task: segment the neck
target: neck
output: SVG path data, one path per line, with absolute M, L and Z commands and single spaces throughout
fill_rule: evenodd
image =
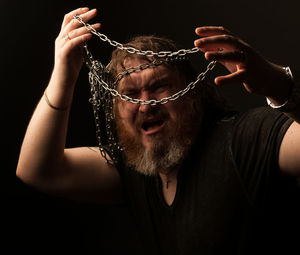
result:
M 159 172 L 159 175 L 161 179 L 163 185 L 164 186 L 162 187 L 167 189 L 171 186 L 170 185 L 177 183 L 177 179 L 178 169 L 177 167 L 176 169 L 165 173 L 166 172 L 162 173 L 164 172 Z

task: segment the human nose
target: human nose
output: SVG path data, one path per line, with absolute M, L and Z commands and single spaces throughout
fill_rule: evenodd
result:
M 150 111 L 151 109 L 152 111 L 152 105 L 150 104 L 141 103 L 139 106 L 139 112 L 142 113 L 146 113 Z M 139 98 L 145 101 L 153 100 L 155 98 L 153 98 L 148 94 L 150 93 L 144 92 L 146 93 L 142 93 L 141 97 Z
M 142 113 L 146 113 L 150 111 L 152 107 L 150 104 L 141 104 L 139 107 L 139 112 Z

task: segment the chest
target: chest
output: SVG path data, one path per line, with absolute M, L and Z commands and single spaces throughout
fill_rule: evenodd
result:
M 167 183 L 162 183 L 161 187 L 161 191 L 164 202 L 168 205 L 166 206 L 171 206 L 173 203 L 176 195 L 177 185 L 177 181 L 175 178 L 174 180 L 166 182 Z
M 143 212 L 141 221 L 144 228 L 147 222 L 151 236 L 154 236 L 158 244 L 162 249 L 166 248 L 166 254 L 171 254 L 167 252 L 174 249 L 175 254 L 182 252 L 199 250 L 204 251 L 215 252 L 212 254 L 220 254 L 224 249 L 228 251 L 236 247 L 236 241 L 244 238 L 240 233 L 246 233 L 251 221 L 250 217 L 251 213 L 251 209 L 239 179 L 228 169 L 232 167 L 231 163 L 220 162 L 219 168 L 214 164 L 194 165 L 180 171 L 187 171 L 180 174 L 176 183 L 169 185 L 168 189 L 162 187 L 160 183 L 156 181 L 145 183 L 145 203 L 142 207 L 147 210 Z

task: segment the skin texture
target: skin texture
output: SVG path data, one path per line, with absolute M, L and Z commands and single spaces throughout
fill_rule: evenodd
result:
M 137 137 L 137 138 L 145 148 L 151 148 L 154 139 L 158 138 L 167 141 L 168 139 L 176 128 L 176 124 L 179 120 L 179 113 L 185 103 L 184 100 L 179 99 L 175 102 L 170 102 L 164 105 L 155 106 L 147 105 L 138 105 L 127 102 L 119 101 L 117 105 L 119 114 L 123 122 L 123 126 L 129 134 Z M 178 74 L 175 74 L 165 66 L 163 65 L 155 68 L 149 68 L 140 72 L 132 73 L 126 80 L 126 78 L 121 81 L 119 87 L 120 92 L 131 97 L 146 100 L 154 99 L 158 100 L 164 97 L 167 97 L 181 89 L 184 85 L 183 81 Z M 162 119 L 165 123 L 161 126 L 147 131 L 142 128 L 144 122 L 157 120 Z M 137 59 L 127 61 L 129 66 L 137 66 L 145 62 L 145 61 Z M 156 112 L 160 112 L 158 118 L 157 116 Z
M 76 14 L 80 14 L 86 23 L 97 16 L 97 9 L 80 8 L 65 15 L 60 32 L 55 42 L 55 62 L 51 78 L 46 90 L 50 103 L 58 108 L 68 108 L 63 111 L 56 110 L 50 107 L 42 96 L 34 112 L 27 129 L 20 153 L 16 174 L 24 182 L 43 192 L 75 200 L 80 200 L 101 203 L 124 203 L 121 180 L 117 170 L 106 162 L 98 153 L 85 147 L 75 148 L 65 148 L 69 114 L 74 88 L 83 62 L 82 49 L 83 44 L 93 36 L 72 17 Z M 196 47 L 205 53 L 205 57 L 209 60 L 215 60 L 224 65 L 229 71 L 228 75 L 215 77 L 215 85 L 228 85 L 232 83 L 240 82 L 248 92 L 266 96 L 275 104 L 281 104 L 287 100 L 290 85 L 287 81 L 283 68 L 268 61 L 245 42 L 224 28 L 212 26 L 214 27 L 197 27 L 196 34 L 200 37 L 195 42 Z M 139 106 L 121 102 L 118 106 L 120 120 L 129 135 L 135 136 L 142 146 L 146 148 L 151 148 L 157 139 L 166 142 L 174 135 L 173 131 L 180 118 L 179 114 L 187 107 L 180 98 L 175 102 L 171 102 L 161 107 L 164 126 L 146 132 L 141 130 L 140 117 L 148 114 L 153 111 L 153 107 L 143 105 Z M 140 72 L 133 73 L 130 78 L 135 86 L 132 96 L 146 100 L 153 98 L 157 99 L 177 92 L 180 85 L 180 79 L 175 75 L 166 77 L 171 81 L 171 85 L 154 87 L 157 77 L 162 78 L 169 73 L 160 66 L 155 71 L 150 68 Z M 288 130 L 282 142 L 279 158 L 280 170 L 289 175 L 300 176 L 300 162 L 298 153 L 300 146 L 300 109 L 287 115 L 295 121 Z M 170 182 L 168 190 L 163 184 L 163 190 L 167 203 L 172 203 L 176 192 L 176 169 L 169 174 L 159 170 L 163 183 Z M 100 29 L 100 23 L 91 25 L 96 29 Z M 139 63 L 129 62 L 127 66 L 134 66 Z M 132 91 L 122 91 L 130 94 Z M 67 34 L 69 39 L 65 40 Z
M 194 109 L 195 104 L 201 104 L 200 100 L 196 101 L 189 97 L 184 97 L 175 101 L 160 105 L 139 105 L 117 99 L 115 103 L 115 113 L 118 130 L 118 136 L 122 145 L 125 149 L 128 162 L 139 172 L 146 175 L 155 175 L 160 174 L 164 183 L 172 181 L 172 184 L 176 184 L 176 174 L 180 163 L 186 154 L 196 135 L 200 127 L 202 116 L 202 112 Z M 159 100 L 177 92 L 186 86 L 185 80 L 177 73 L 167 65 L 162 64 L 158 67 L 137 71 L 126 77 L 121 80 L 118 87 L 119 92 L 130 97 L 145 100 L 149 100 L 154 99 Z M 136 58 L 125 60 L 125 67 L 127 68 L 145 63 L 145 59 Z
M 242 83 L 246 90 L 251 93 L 268 97 L 275 105 L 279 105 L 285 102 L 288 98 L 291 84 L 290 84 L 282 67 L 267 60 L 253 48 L 248 44 L 223 27 L 209 26 L 204 27 L 198 27 L 195 31 L 201 38 L 194 41 L 195 46 L 204 52 L 206 60 L 216 60 L 225 66 L 229 70 L 229 75 L 215 77 L 215 85 L 229 85 L 237 82 Z M 282 172 L 288 175 L 300 177 L 300 158 L 296 155 L 299 150 L 300 144 L 299 134 L 300 134 L 300 111 L 299 107 L 295 111 L 287 114 L 286 115 L 295 121 L 287 131 L 283 139 L 279 155 L 279 166 Z

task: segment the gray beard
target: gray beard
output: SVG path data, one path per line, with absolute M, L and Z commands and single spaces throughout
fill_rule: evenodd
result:
M 181 163 L 185 157 L 189 148 L 187 145 L 183 145 L 177 141 L 174 140 L 167 144 L 164 142 L 159 142 L 155 143 L 155 145 L 150 148 L 143 149 L 143 152 L 138 155 L 133 159 L 129 160 L 128 164 L 134 167 L 136 171 L 144 175 L 151 176 L 155 176 L 159 173 L 169 173 L 175 170 Z
M 139 139 L 135 136 L 128 133 L 124 124 L 124 120 L 121 119 L 117 110 L 115 112 L 117 128 L 120 144 L 124 149 L 124 153 L 126 157 L 128 166 L 132 166 L 136 171 L 144 175 L 151 176 L 155 176 L 159 173 L 169 173 L 178 169 L 178 168 L 187 155 L 191 146 L 195 140 L 197 134 L 200 129 L 202 118 L 202 103 L 191 99 L 186 105 L 184 113 L 182 111 L 177 118 L 177 122 L 170 124 L 173 127 L 172 132 L 168 137 L 154 136 L 152 138 L 152 146 L 145 148 Z

